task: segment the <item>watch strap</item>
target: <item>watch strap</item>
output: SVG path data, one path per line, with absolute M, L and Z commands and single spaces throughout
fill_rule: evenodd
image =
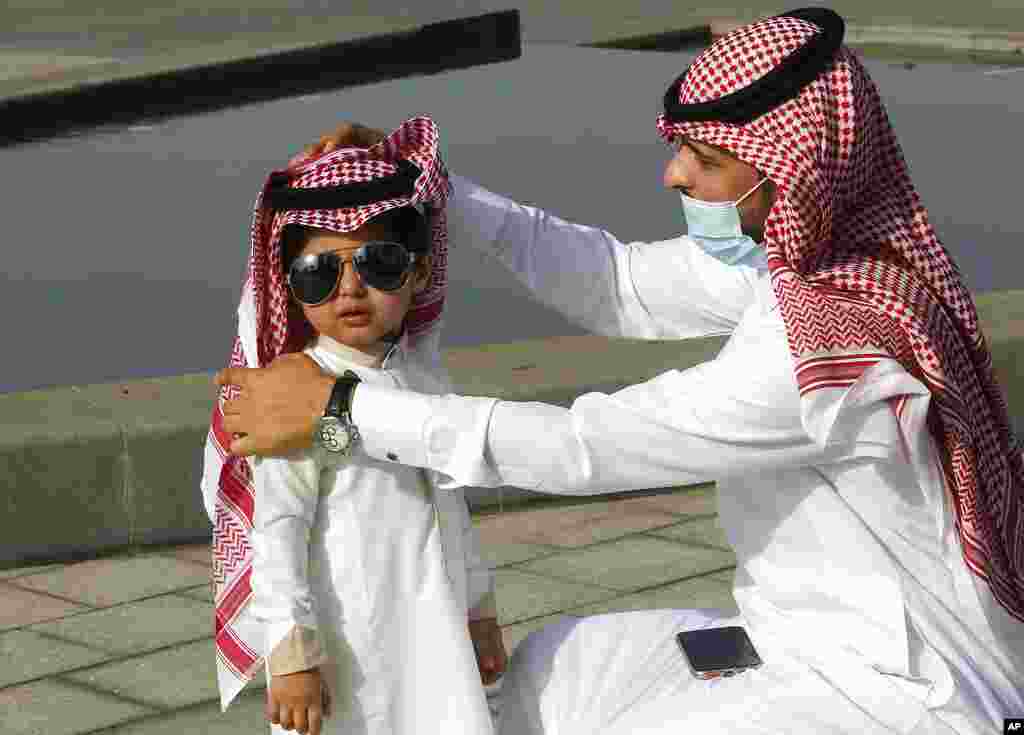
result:
M 339 418 L 350 418 L 352 396 L 356 384 L 360 383 L 360 378 L 352 370 L 347 370 L 342 376 L 336 379 L 323 416 L 333 416 Z

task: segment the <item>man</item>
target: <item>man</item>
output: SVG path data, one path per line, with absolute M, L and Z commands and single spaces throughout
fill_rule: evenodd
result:
M 667 91 L 658 134 L 678 149 L 665 171 L 665 185 L 679 190 L 690 236 L 652 244 L 622 244 L 608 233 L 567 223 L 457 179 L 451 208 L 468 241 L 495 254 L 541 300 L 599 334 L 665 339 L 731 332 L 730 341 L 713 361 L 608 395 L 584 394 L 569 408 L 456 396 L 430 397 L 360 385 L 347 397 L 363 450 L 373 457 L 432 468 L 459 485 L 514 485 L 547 492 L 584 494 L 718 480 L 719 517 L 739 561 L 734 594 L 742 615 L 735 622 L 690 611 L 638 611 L 551 627 L 523 642 L 510 667 L 505 732 L 553 732 L 990 732 L 1024 711 L 1024 512 L 1024 467 L 971 298 L 922 207 L 874 84 L 842 41 L 842 19 L 819 8 L 795 11 L 736 29 L 703 52 Z M 237 452 L 274 452 L 308 444 L 332 384 L 306 363 L 288 361 L 263 372 L 223 371 L 217 382 L 241 385 L 243 397 L 226 409 L 228 430 L 245 435 L 232 446 Z M 689 675 L 674 644 L 675 632 L 730 623 L 745 626 L 765 663 L 760 669 L 730 679 L 704 682 Z

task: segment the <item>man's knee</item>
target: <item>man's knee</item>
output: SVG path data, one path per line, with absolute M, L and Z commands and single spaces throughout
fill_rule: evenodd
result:
M 545 626 L 528 634 L 517 646 L 512 656 L 513 661 L 518 658 L 520 668 L 534 668 L 543 663 L 550 662 L 573 632 L 582 621 L 574 617 L 566 617 Z M 510 661 L 510 670 L 513 665 Z

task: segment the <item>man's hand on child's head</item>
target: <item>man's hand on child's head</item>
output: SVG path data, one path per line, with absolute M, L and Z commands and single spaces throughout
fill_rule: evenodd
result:
M 288 163 L 289 167 L 298 165 L 305 161 L 327 153 L 339 147 L 350 147 L 369 148 L 382 140 L 386 137 L 386 133 L 357 123 L 346 122 L 333 131 L 322 136 L 317 142 L 305 147 L 302 152 L 293 157 Z
M 505 671 L 507 664 L 507 655 L 500 629 L 496 619 L 492 618 L 469 621 L 470 633 L 476 655 L 482 682 L 486 685 L 493 684 Z
M 324 371 L 310 358 L 300 352 L 281 355 L 265 368 L 227 368 L 218 372 L 214 380 L 218 386 L 235 385 L 241 389 L 240 396 L 224 403 L 224 429 L 237 436 L 230 446 L 231 453 L 238 455 L 286 455 L 311 446 L 318 419 L 322 416 L 333 388 L 334 378 Z
M 323 718 L 330 716 L 330 706 L 328 694 L 318 669 L 310 670 L 272 677 L 268 688 L 265 714 L 268 722 L 279 725 L 286 730 L 293 730 L 304 735 L 320 735 Z

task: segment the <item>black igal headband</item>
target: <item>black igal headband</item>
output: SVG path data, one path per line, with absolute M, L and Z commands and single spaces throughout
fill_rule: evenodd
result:
M 410 197 L 414 190 L 414 183 L 422 172 L 415 164 L 403 159 L 398 161 L 396 173 L 377 178 L 369 181 L 330 187 L 304 188 L 288 187 L 288 174 L 273 174 L 263 201 L 264 205 L 273 210 L 303 210 L 336 209 L 361 206 L 396 198 Z M 427 216 L 428 210 L 424 205 L 408 205 L 417 212 L 412 221 L 406 223 L 405 245 L 414 252 L 428 251 L 430 247 Z
M 790 11 L 776 17 L 791 17 L 807 21 L 819 27 L 822 31 L 814 35 L 804 44 L 767 73 L 747 86 L 714 100 L 685 104 L 679 103 L 679 92 L 689 69 L 676 79 L 665 94 L 664 103 L 665 118 L 671 123 L 715 121 L 737 124 L 744 124 L 770 111 L 784 102 L 796 97 L 802 89 L 831 65 L 842 43 L 845 27 L 842 17 L 829 8 L 815 7 Z
M 404 159 L 398 161 L 396 173 L 365 182 L 347 184 L 339 186 L 311 188 L 294 188 L 288 186 L 288 176 L 284 174 L 273 175 L 263 201 L 266 207 L 276 210 L 303 210 L 336 209 L 361 206 L 385 200 L 410 196 L 414 190 L 414 183 L 422 172 L 416 165 Z

